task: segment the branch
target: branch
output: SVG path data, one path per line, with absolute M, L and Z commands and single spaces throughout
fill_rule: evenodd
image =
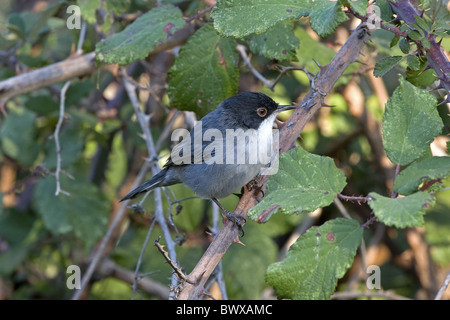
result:
M 108 259 L 102 260 L 97 269 L 98 275 L 102 277 L 113 277 L 130 284 L 133 284 L 133 288 L 136 284 L 135 279 L 135 274 L 131 271 L 124 268 L 118 265 L 112 261 Z M 167 299 L 169 296 L 169 290 L 167 286 L 153 280 L 146 278 L 141 278 L 137 284 L 140 289 L 149 294 L 153 295 L 162 299 Z
M 436 300 L 440 300 L 444 294 L 446 290 L 450 283 L 450 271 L 447 275 L 440 288 L 434 299 Z
M 365 24 L 361 24 L 350 36 L 328 65 L 320 67 L 320 73 L 314 81 L 314 86 L 297 106 L 290 118 L 287 121 L 288 125 L 283 126 L 280 131 L 280 152 L 288 151 L 293 145 L 306 124 L 320 108 L 323 102 L 323 95 L 330 92 L 336 82 L 350 64 L 357 60 L 359 54 L 366 41 L 371 37 Z M 187 283 L 181 291 L 178 299 L 182 300 L 189 299 L 198 299 L 202 294 L 204 285 L 207 280 L 229 247 L 234 241 L 238 241 L 238 230 L 232 221 L 226 221 L 220 231 L 216 236 L 192 272 L 190 273 L 189 278 L 194 281 L 198 280 L 195 285 Z M 251 208 L 256 205 L 261 193 L 255 189 L 251 191 L 245 190 L 234 212 L 247 218 L 247 211 Z M 264 189 L 268 179 L 268 175 L 255 178 Z
M 96 70 L 95 61 L 95 53 L 92 52 L 87 54 L 79 56 L 72 56 L 67 59 L 57 63 L 7 79 L 0 82 L 0 100 L 7 100 L 14 96 L 39 89 L 60 82 L 69 80 L 78 77 L 82 77 L 91 74 Z
M 76 55 L 68 58 L 60 62 L 10 78 L 0 82 L 0 102 L 5 101 L 17 95 L 46 87 L 59 82 L 66 81 L 74 78 L 88 76 L 97 70 L 95 63 L 95 51 L 81 56 Z M 187 24 L 184 28 L 180 29 L 167 39 L 167 41 L 155 47 L 151 54 L 155 54 L 182 44 L 195 32 L 196 28 L 195 24 Z
M 436 35 L 431 33 L 426 36 L 430 44 L 430 48 L 425 48 L 426 56 L 429 66 L 433 68 L 437 75 L 437 77 L 440 81 L 440 86 L 450 93 L 450 63 L 446 55 L 441 48 L 441 44 L 436 41 Z M 407 24 L 416 23 L 415 15 L 422 16 L 423 12 L 419 11 L 411 1 L 407 0 L 395 1 L 389 1 L 390 4 L 397 16 Z M 450 102 L 450 94 L 447 94 L 446 102 Z M 419 45 L 421 45 L 419 40 Z

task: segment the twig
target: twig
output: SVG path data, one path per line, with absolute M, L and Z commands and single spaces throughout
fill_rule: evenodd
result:
M 446 290 L 450 283 L 450 272 L 449 272 L 443 282 L 439 290 L 434 299 L 435 300 L 440 300 L 443 296 Z
M 101 277 L 113 277 L 130 284 L 135 285 L 135 275 L 133 271 L 129 270 L 118 265 L 114 262 L 106 258 L 101 260 L 101 262 L 98 266 L 96 273 Z M 162 299 L 167 299 L 169 296 L 169 290 L 167 286 L 155 281 L 148 278 L 142 278 L 145 276 L 152 273 L 141 274 L 141 278 L 137 285 L 139 289 L 147 293 Z
M 213 9 L 214 5 L 213 5 L 209 7 L 208 7 L 203 10 L 200 11 L 195 15 L 189 18 L 186 18 L 185 20 L 186 22 L 190 22 L 196 19 L 197 19 L 201 18 L 199 17 L 206 13 L 211 11 Z
M 268 87 L 269 87 L 273 84 L 272 83 L 259 73 L 253 66 L 246 52 L 246 50 L 245 46 L 239 44 L 239 45 L 236 46 L 236 48 L 240 54 L 244 61 L 244 62 L 250 70 L 255 76 L 257 78 L 261 81 Z
M 295 70 L 300 70 L 305 72 L 310 81 L 314 81 L 312 80 L 310 72 L 303 67 L 297 66 L 292 66 L 288 67 L 282 66 L 279 74 L 273 82 L 267 79 L 256 70 L 251 63 L 250 59 L 247 54 L 245 46 L 239 44 L 236 47 L 244 61 L 244 62 L 250 70 L 255 76 L 257 78 L 265 84 L 269 89 L 273 91 L 275 86 L 288 71 Z
M 349 201 L 357 201 L 359 204 L 362 201 L 366 202 L 370 200 L 370 198 L 369 196 L 363 197 L 365 196 L 347 196 L 340 193 L 337 193 L 338 197 L 344 200 Z
M 67 90 L 71 83 L 69 80 L 64 85 L 61 90 L 60 97 L 60 101 L 59 116 L 58 120 L 53 136 L 55 140 L 56 150 L 56 155 L 57 159 L 56 164 L 57 164 L 55 173 L 56 183 L 56 187 L 55 196 L 57 196 L 61 193 L 69 196 L 69 193 L 61 189 L 60 183 L 61 163 L 62 159 L 61 158 L 61 148 L 59 139 L 59 135 L 62 124 L 64 120 L 65 98 Z
M 195 281 L 190 281 L 187 277 L 183 272 L 169 256 L 167 252 L 165 251 L 163 247 L 159 242 L 159 241 L 161 237 L 158 237 L 154 242 L 155 245 L 165 259 L 169 264 L 180 279 L 191 284 L 195 284 Z
M 139 271 L 145 251 L 148 245 L 148 242 L 152 231 L 156 220 L 152 218 L 152 222 L 147 233 L 144 243 L 141 249 L 141 250 L 137 263 L 134 275 L 134 279 L 132 287 L 132 295 L 131 300 L 134 300 L 135 295 L 138 283 L 141 278 L 141 276 L 139 273 Z
M 55 140 L 56 149 L 57 165 L 55 174 L 56 182 L 56 187 L 55 196 L 57 196 L 61 193 L 69 196 L 69 193 L 61 189 L 60 183 L 61 163 L 62 159 L 61 158 L 61 148 L 59 139 L 59 135 L 64 119 L 65 101 L 66 93 L 71 83 L 69 79 L 63 86 L 60 93 L 60 103 L 59 116 L 58 120 L 53 136 Z M 82 54 L 82 46 L 85 38 L 86 30 L 86 22 L 83 22 L 82 28 L 81 28 L 79 37 L 77 45 L 77 54 Z

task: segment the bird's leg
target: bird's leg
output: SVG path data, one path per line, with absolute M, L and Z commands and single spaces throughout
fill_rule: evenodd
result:
M 233 222 L 238 228 L 241 234 L 241 237 L 244 236 L 243 225 L 246 221 L 246 219 L 240 215 L 237 214 L 233 212 L 230 212 L 224 208 L 216 198 L 212 198 L 212 199 L 221 210 L 223 212 L 221 213 L 224 220 L 227 219 Z

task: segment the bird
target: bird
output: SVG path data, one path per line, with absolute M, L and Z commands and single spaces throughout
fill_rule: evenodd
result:
M 185 132 L 182 140 L 173 147 L 171 154 L 161 171 L 127 194 L 121 201 L 135 198 L 139 195 L 155 188 L 184 183 L 201 198 L 209 199 L 216 203 L 223 213 L 222 218 L 232 220 L 242 231 L 242 224 L 246 222 L 243 217 L 226 210 L 218 200 L 227 196 L 242 188 L 257 176 L 261 169 L 271 164 L 262 153 L 269 151 L 279 152 L 270 148 L 273 141 L 273 126 L 277 115 L 281 112 L 296 108 L 291 105 L 279 105 L 271 98 L 260 92 L 243 91 L 219 103 L 216 109 L 209 113 L 194 125 L 190 132 Z

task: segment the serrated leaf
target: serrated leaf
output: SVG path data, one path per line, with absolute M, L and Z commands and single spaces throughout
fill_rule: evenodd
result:
M 410 30 L 412 31 L 408 32 L 408 36 L 413 40 L 417 40 L 416 41 L 421 39 L 422 37 L 422 36 L 419 32 L 415 30 Z
M 167 38 L 183 27 L 185 22 L 179 9 L 170 5 L 166 5 L 151 10 L 137 19 L 122 31 L 111 36 L 103 40 L 96 45 L 96 57 L 97 61 L 111 64 L 116 63 L 123 65 L 128 64 L 136 60 L 145 59 L 150 52 L 158 45 L 167 40 Z
M 410 69 L 414 70 L 416 71 L 420 69 L 420 65 L 421 65 L 419 57 L 418 57 L 414 55 L 408 55 L 407 58 L 407 63 Z
M 428 149 L 435 136 L 441 133 L 443 125 L 442 121 L 436 108 L 437 100 L 426 90 L 420 89 L 401 78 L 400 84 L 389 99 L 386 104 L 382 122 L 383 144 L 386 153 L 389 159 L 395 164 L 406 165 L 422 156 Z
M 401 60 L 403 58 L 400 56 L 394 56 L 390 57 L 386 57 L 379 60 L 376 64 L 373 73 L 375 77 L 380 77 L 384 75 L 397 65 Z
M 285 259 L 269 266 L 266 276 L 267 283 L 275 288 L 278 299 L 328 299 L 334 291 L 338 280 L 343 277 L 352 264 L 363 235 L 363 229 L 356 220 L 339 218 L 328 221 L 318 228 L 310 228 L 305 234 L 301 235 L 290 248 Z
M 373 192 L 368 194 L 371 199 L 368 203 L 377 218 L 382 222 L 388 226 L 394 226 L 398 228 L 403 228 L 417 226 L 422 226 L 424 222 L 423 215 L 425 214 L 425 210 L 434 203 L 434 198 L 430 193 L 424 192 L 419 192 L 406 196 L 407 197 L 394 198 L 385 197 L 377 193 Z
M 0 149 L 3 153 L 19 162 L 23 166 L 28 167 L 32 165 L 38 154 L 39 148 L 39 144 L 36 139 L 36 133 L 35 124 L 36 114 L 23 109 L 16 109 L 11 112 L 9 112 L 7 117 L 4 119 L 0 129 Z
M 422 40 L 421 38 L 421 43 L 426 49 L 430 49 L 430 43 L 428 39 L 427 38 L 423 38 Z
M 90 182 L 82 180 L 79 176 L 73 180 L 61 174 L 61 188 L 65 191 L 69 192 L 70 196 L 62 194 L 55 196 L 56 183 L 54 176 L 48 176 L 37 183 L 33 196 L 33 204 L 43 221 L 46 228 L 54 235 L 64 234 L 72 232 L 89 248 L 105 233 L 110 212 L 110 205 L 98 188 Z
M 278 23 L 266 31 L 265 33 L 257 35 L 253 35 L 248 38 L 249 47 L 252 52 L 262 55 L 269 59 L 286 60 L 291 61 L 296 60 L 296 50 L 299 46 L 299 40 L 294 34 L 293 29 L 294 25 L 293 21 L 286 20 Z
M 280 155 L 278 172 L 274 175 L 270 176 L 267 185 L 266 195 L 263 200 L 254 207 L 248 211 L 248 216 L 252 219 L 258 219 L 265 222 L 271 215 L 279 210 L 286 214 L 309 212 L 313 211 L 318 208 L 326 206 L 330 204 L 336 196 L 346 186 L 346 180 L 345 176 L 335 165 L 332 158 L 311 154 L 300 148 L 295 148 Z
M 203 116 L 215 109 L 218 104 L 225 99 L 237 93 L 239 72 L 237 65 L 237 58 L 236 43 L 234 39 L 220 37 L 214 29 L 212 24 L 206 24 L 193 35 L 183 47 L 180 51 L 179 55 L 174 64 L 169 71 L 169 86 L 168 93 L 172 107 L 182 110 L 187 110 L 196 112 L 198 116 Z
M 429 31 L 431 30 L 428 24 L 424 19 L 419 16 L 415 14 L 414 17 L 418 25 L 422 29 L 427 32 L 431 32 Z
M 323 6 L 314 10 L 309 14 L 310 22 L 312 28 L 319 36 L 324 37 L 334 32 L 335 28 L 341 23 L 347 20 L 347 16 L 342 10 L 341 5 L 337 2 L 333 5 L 328 5 L 333 2 L 328 1 L 328 3 L 323 3 Z
M 253 33 L 259 34 L 268 31 L 266 30 L 273 26 L 278 22 L 290 18 L 296 19 L 309 14 L 309 2 L 302 2 L 294 0 L 272 0 L 268 1 L 258 0 L 249 0 L 245 1 L 237 0 L 226 1 L 222 0 L 218 0 L 210 16 L 214 19 L 214 28 L 221 34 L 238 38 L 243 38 Z
M 414 162 L 400 173 L 396 178 L 394 182 L 394 190 L 400 194 L 407 195 L 417 192 L 421 184 L 439 179 L 444 179 L 450 175 L 450 157 L 444 157 L 433 157 L 422 160 L 423 161 Z
M 290 0 L 249 0 L 245 1 L 237 0 L 219 0 L 213 10 L 211 15 L 214 20 L 214 26 L 219 33 L 225 36 L 230 36 L 238 38 L 243 38 L 253 33 L 257 34 L 262 33 L 280 21 L 288 19 L 298 19 L 303 16 L 310 16 L 311 27 L 320 35 L 324 36 L 332 32 L 337 25 L 346 20 L 346 16 L 342 11 L 339 3 L 327 0 L 304 1 Z

